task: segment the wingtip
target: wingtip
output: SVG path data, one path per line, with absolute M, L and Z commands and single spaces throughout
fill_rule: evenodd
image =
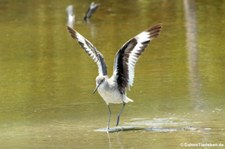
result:
M 74 30 L 72 27 L 68 26 L 67 27 L 68 32 L 69 31 Z
M 67 29 L 70 34 L 72 38 L 76 38 L 76 34 L 75 36 L 76 32 L 73 28 L 72 28 L 69 26 L 67 26 Z
M 151 33 L 150 34 L 150 38 L 154 38 L 158 36 L 160 31 L 161 31 L 162 27 L 162 23 L 160 23 L 158 24 L 153 26 L 148 29 L 147 32 Z
M 162 26 L 161 22 L 160 24 L 155 25 L 149 28 L 150 29 L 146 30 L 150 32 L 156 30 L 161 30 Z

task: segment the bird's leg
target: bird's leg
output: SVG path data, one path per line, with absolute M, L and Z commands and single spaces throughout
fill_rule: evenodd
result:
M 107 105 L 108 109 L 108 119 L 107 128 L 107 132 L 108 132 L 110 125 L 111 111 L 109 104 Z
M 127 103 L 123 102 L 122 107 L 117 117 L 116 127 L 117 126 L 119 125 L 120 117 L 120 116 L 122 113 L 126 104 Z

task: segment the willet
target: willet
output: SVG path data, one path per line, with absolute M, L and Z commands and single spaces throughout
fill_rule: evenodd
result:
M 71 27 L 67 27 L 69 32 L 73 38 L 77 40 L 80 45 L 91 58 L 97 63 L 98 67 L 98 72 L 99 74 L 96 79 L 96 87 L 93 93 L 95 93 L 97 90 L 106 103 L 108 108 L 108 114 L 107 133 L 110 126 L 110 119 L 111 115 L 110 104 L 122 104 L 122 107 L 118 114 L 116 124 L 117 127 L 119 125 L 120 117 L 124 109 L 125 105 L 129 102 L 133 102 L 134 101 L 126 96 L 126 90 L 130 88 L 133 84 L 134 79 L 135 65 L 140 55 L 141 55 L 152 39 L 158 36 L 162 25 L 158 24 L 140 33 L 126 42 L 117 53 L 115 57 L 114 64 L 113 75 L 110 77 L 108 77 L 107 72 L 107 67 L 103 56 L 92 43 Z
M 92 15 L 97 9 L 97 8 L 101 5 L 93 2 L 92 2 L 89 7 L 84 17 L 84 20 L 87 21 L 89 20 L 87 19 L 90 19 Z
M 73 5 L 68 5 L 66 9 L 67 15 L 67 26 L 71 27 L 72 28 L 73 28 L 75 21 L 75 17 Z

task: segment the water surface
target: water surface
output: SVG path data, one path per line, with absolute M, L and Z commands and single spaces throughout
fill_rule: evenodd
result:
M 225 1 L 176 0 L 172 1 L 161 0 L 155 1 L 139 0 L 122 2 L 117 0 L 106 1 L 100 0 L 101 5 L 94 15 L 89 23 L 85 23 L 82 18 L 90 1 L 33 1 L 24 0 L 18 1 L 1 0 L 0 5 L 0 27 L 1 31 L 0 44 L 0 141 L 1 148 L 35 148 L 144 148 L 181 148 L 184 143 L 225 143 L 224 125 L 225 121 L 224 101 L 225 93 L 225 53 L 223 44 L 225 37 L 225 14 L 224 10 Z M 106 127 L 107 119 L 107 109 L 105 104 L 98 94 L 92 95 L 97 74 L 97 67 L 76 42 L 73 41 L 66 30 L 66 16 L 65 9 L 69 4 L 73 4 L 75 8 L 76 18 L 75 28 L 95 45 L 103 54 L 108 65 L 108 70 L 111 75 L 115 52 L 129 39 L 138 33 L 155 24 L 162 23 L 163 29 L 159 37 L 152 42 L 136 65 L 135 80 L 134 85 L 128 95 L 135 102 L 127 105 L 121 119 L 121 126 L 128 126 L 143 127 L 147 130 L 128 131 L 108 134 L 104 132 L 94 131 Z M 111 107 L 113 112 L 111 126 L 114 127 L 117 113 L 121 106 L 115 105 Z

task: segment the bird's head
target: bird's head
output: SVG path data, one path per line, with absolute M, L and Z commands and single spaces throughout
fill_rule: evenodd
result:
M 102 83 L 106 80 L 106 77 L 104 76 L 97 76 L 96 81 L 96 87 L 93 93 L 94 94 Z

